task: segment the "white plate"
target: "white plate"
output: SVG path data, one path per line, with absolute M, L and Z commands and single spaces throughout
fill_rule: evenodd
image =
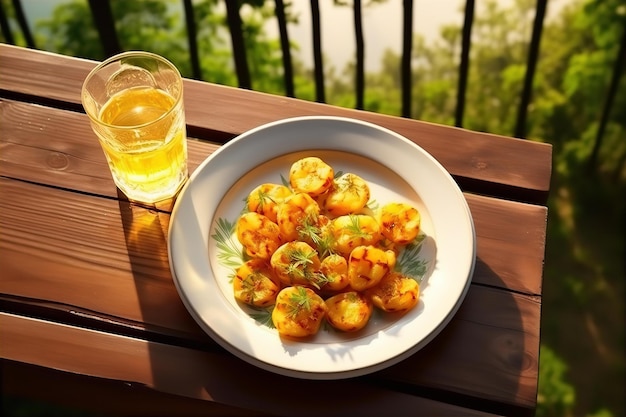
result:
M 411 141 L 387 129 L 357 120 L 332 117 L 299 117 L 266 124 L 238 136 L 207 158 L 192 175 L 178 197 L 171 217 L 169 233 L 169 251 L 170 265 L 176 287 L 187 309 L 202 328 L 222 346 L 240 358 L 266 370 L 290 376 L 313 379 L 337 379 L 361 375 L 385 368 L 415 353 L 435 337 L 457 311 L 469 287 L 475 260 L 475 235 L 471 215 L 465 199 L 453 179 L 435 159 Z M 281 175 L 287 179 L 291 163 L 304 156 L 320 156 L 337 171 L 352 172 L 362 176 L 370 185 L 372 197 L 379 204 L 395 201 L 404 201 L 416 205 L 422 216 L 422 240 L 417 259 L 423 268 L 418 277 L 421 291 L 419 304 L 403 316 L 375 314 L 365 329 L 354 335 L 326 329 L 308 340 L 284 340 L 276 331 L 256 320 L 250 309 L 239 304 L 234 300 L 231 282 L 233 267 L 227 264 L 214 236 L 224 225 L 223 220 L 234 223 L 241 212 L 245 198 L 254 187 L 264 182 L 281 183 Z M 231 234 L 231 245 L 241 248 L 235 236 Z

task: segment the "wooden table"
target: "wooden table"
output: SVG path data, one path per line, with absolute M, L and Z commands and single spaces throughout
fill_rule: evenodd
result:
M 301 115 L 333 115 L 365 120 L 391 129 L 418 143 L 442 163 L 462 188 L 473 215 L 477 237 L 476 267 L 467 297 L 453 320 L 429 345 L 401 363 L 373 374 L 347 380 L 313 381 L 285 377 L 256 368 L 226 352 L 200 329 L 183 305 L 173 283 L 168 264 L 166 237 L 172 202 L 148 208 L 133 204 L 118 196 L 103 155 L 80 103 L 80 87 L 95 62 L 0 44 L 0 348 L 3 395 L 32 398 L 115 415 L 267 415 L 304 416 L 359 415 L 363 416 L 400 415 L 450 416 L 533 415 L 537 402 L 542 276 L 552 149 L 549 145 L 188 80 L 185 89 L 190 167 L 192 171 L 224 142 L 249 129 L 271 121 Z

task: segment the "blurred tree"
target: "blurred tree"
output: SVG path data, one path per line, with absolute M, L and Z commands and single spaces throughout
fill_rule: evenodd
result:
M 111 5 L 118 37 L 123 50 L 145 50 L 157 53 L 171 60 L 187 78 L 192 75 L 183 17 L 178 0 L 145 0 L 140 2 L 130 1 L 112 1 Z M 56 6 L 51 17 L 38 22 L 37 29 L 50 35 L 37 38 L 41 48 L 63 54 L 98 60 L 105 58 L 88 4 L 84 1 L 76 0 Z M 255 90 L 283 94 L 284 88 L 281 55 L 278 41 L 269 39 L 263 29 L 267 21 L 273 14 L 273 10 L 262 0 L 249 0 L 239 2 L 248 62 Z M 217 0 L 194 1 L 194 16 L 198 30 L 197 35 L 201 68 L 206 80 L 225 85 L 236 86 L 237 82 L 229 36 L 229 32 L 224 9 Z M 292 23 L 297 19 L 289 13 L 290 3 L 286 2 L 287 19 Z M 300 78 L 300 85 L 307 82 Z

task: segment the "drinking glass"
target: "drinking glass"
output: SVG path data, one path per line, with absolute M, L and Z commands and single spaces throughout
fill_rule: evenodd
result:
M 92 128 L 97 136 L 108 162 L 113 179 L 118 188 L 131 200 L 148 203 L 153 203 L 175 197 L 188 177 L 186 131 L 183 98 L 183 83 L 180 73 L 174 65 L 163 57 L 148 52 L 132 51 L 116 55 L 106 60 L 93 69 L 84 81 L 81 97 L 83 106 L 90 119 Z

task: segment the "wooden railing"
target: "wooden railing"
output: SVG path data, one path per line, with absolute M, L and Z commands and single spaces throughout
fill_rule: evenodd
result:
M 535 74 L 548 0 L 537 0 L 535 17 L 528 52 L 524 82 L 520 98 L 514 134 L 518 138 L 526 137 L 528 107 L 532 99 L 533 81 Z M 240 1 L 228 0 L 225 4 L 233 51 L 233 56 L 239 88 L 251 89 L 252 84 L 247 59 L 239 7 Z M 411 75 L 413 27 L 413 0 L 403 0 L 403 36 L 401 66 L 402 96 L 401 111 L 402 117 L 411 117 L 411 103 L 412 79 Z M 463 127 L 463 122 L 470 56 L 472 25 L 474 18 L 475 0 L 466 0 L 462 37 L 456 107 L 454 120 L 457 127 Z M 110 0 L 88 0 L 105 54 L 109 56 L 122 51 L 117 35 Z M 353 11 L 356 46 L 355 84 L 356 108 L 363 109 L 365 84 L 364 55 L 365 46 L 363 32 L 361 0 L 353 0 Z M 623 61 L 626 54 L 626 32 L 625 28 L 601 115 L 592 159 L 597 156 L 611 111 L 622 72 Z M 319 0 L 311 0 L 313 58 L 316 101 L 326 102 L 323 69 Z M 294 79 L 284 1 L 275 0 L 275 14 L 278 24 L 283 59 L 285 95 L 294 97 Z M 202 79 L 197 42 L 197 31 L 194 16 L 194 9 L 191 0 L 183 0 L 190 58 L 193 78 Z M 12 0 L 15 17 L 28 47 L 37 48 L 24 14 L 20 0 Z M 0 0 L 0 23 L 2 34 L 8 43 L 15 43 L 2 2 Z

